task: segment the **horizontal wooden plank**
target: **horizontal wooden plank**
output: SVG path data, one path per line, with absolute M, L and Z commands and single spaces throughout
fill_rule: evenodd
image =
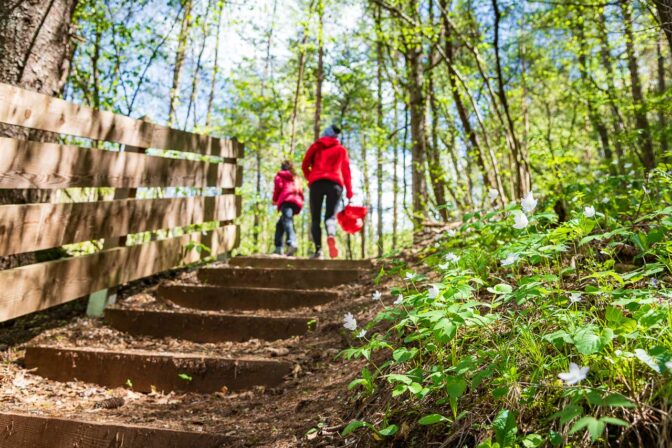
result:
M 201 254 L 194 248 L 188 248 L 191 242 L 198 244 L 212 244 L 212 255 L 220 254 L 232 249 L 239 243 L 239 228 L 235 225 L 227 225 L 205 235 L 198 232 L 171 239 L 155 241 L 140 245 L 115 248 L 89 255 L 30 265 L 0 272 L 0 322 L 79 298 L 96 291 L 118 285 L 200 260 Z
M 0 417 L 0 448 L 109 448 L 114 447 L 137 448 L 221 448 L 230 445 L 229 436 L 200 432 L 180 431 L 119 423 L 107 423 L 41 416 L 19 413 L 1 412 Z
M 0 206 L 0 256 L 45 249 L 94 239 L 116 237 L 151 230 L 167 229 L 212 221 L 232 221 L 240 214 L 241 197 L 229 194 L 220 196 L 164 199 L 129 199 L 99 202 L 79 203 L 7 205 Z
M 0 122 L 35 129 L 96 140 L 101 140 L 135 147 L 173 150 L 225 157 L 242 157 L 242 147 L 238 142 L 177 130 L 106 111 L 101 111 L 88 107 L 16 87 L 5 83 L 0 83 Z
M 29 189 L 34 188 L 49 189 L 79 187 L 104 187 L 127 188 L 176 186 L 183 187 L 198 187 L 215 186 L 221 188 L 234 188 L 243 180 L 235 178 L 241 173 L 241 167 L 230 163 L 214 163 L 164 158 L 129 152 L 117 152 L 48 143 L 29 142 L 0 137 L 0 188 L 9 189 Z

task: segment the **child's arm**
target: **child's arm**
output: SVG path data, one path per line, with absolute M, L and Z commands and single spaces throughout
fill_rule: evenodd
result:
M 276 206 L 281 190 L 281 180 L 280 176 L 276 176 L 274 180 L 274 190 L 272 200 L 272 204 Z

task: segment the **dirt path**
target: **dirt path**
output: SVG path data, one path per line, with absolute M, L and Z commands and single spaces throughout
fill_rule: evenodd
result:
M 107 319 L 79 318 L 57 328 L 46 328 L 30 341 L 7 347 L 0 370 L 0 413 L 14 412 L 115 425 L 135 425 L 157 429 L 216 435 L 209 446 L 337 446 L 343 443 L 337 433 L 352 413 L 348 408 L 347 385 L 358 373 L 357 363 L 345 364 L 334 357 L 350 344 L 348 332 L 342 329 L 342 314 L 368 306 L 371 265 L 324 264 L 316 269 L 302 261 L 264 260 L 237 260 L 236 267 L 214 266 L 199 272 L 190 272 L 125 299 Z M 16 446 L 17 434 L 0 428 L 0 447 Z M 80 435 L 44 447 L 89 446 Z M 111 446 L 119 446 L 119 429 L 108 429 Z M 193 446 L 193 441 L 180 445 L 180 437 L 170 436 L 171 446 Z M 130 442 L 145 447 L 148 442 Z M 125 435 L 127 447 L 132 436 Z M 304 302 L 310 306 L 295 306 Z

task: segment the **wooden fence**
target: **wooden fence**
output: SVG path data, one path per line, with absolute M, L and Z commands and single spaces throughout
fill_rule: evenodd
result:
M 181 131 L 105 111 L 101 111 L 0 83 L 0 122 L 76 138 L 122 145 L 119 151 L 60 144 L 0 138 L 0 189 L 41 189 L 54 190 L 82 187 L 115 187 L 114 199 L 90 202 L 47 203 L 0 205 L 0 257 L 93 240 L 105 239 L 103 250 L 88 254 L 28 265 L 0 272 L 0 322 L 82 297 L 101 290 L 230 251 L 239 244 L 239 228 L 233 223 L 240 213 L 240 197 L 234 191 L 242 183 L 242 167 L 236 164 L 243 151 L 239 142 Z M 173 229 L 209 222 L 212 230 L 206 232 L 199 230 L 168 238 L 130 245 L 126 235 L 142 232 Z M 211 194 L 185 197 L 150 199 L 135 199 L 136 189 L 145 187 L 181 187 Z M 211 157 L 194 160 L 173 158 L 180 153 L 193 153 Z M 172 157 L 144 152 L 149 148 L 170 151 Z M 202 250 L 204 244 L 210 251 Z

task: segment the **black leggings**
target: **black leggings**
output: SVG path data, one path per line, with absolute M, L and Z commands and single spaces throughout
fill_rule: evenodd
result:
M 316 250 L 320 250 L 322 246 L 321 235 L 321 226 L 322 204 L 326 197 L 326 208 L 324 218 L 327 234 L 329 236 L 335 236 L 336 232 L 336 219 L 337 207 L 341 199 L 343 187 L 332 181 L 323 179 L 315 182 L 310 186 L 310 200 L 311 218 L 312 222 L 311 227 L 311 231 Z

